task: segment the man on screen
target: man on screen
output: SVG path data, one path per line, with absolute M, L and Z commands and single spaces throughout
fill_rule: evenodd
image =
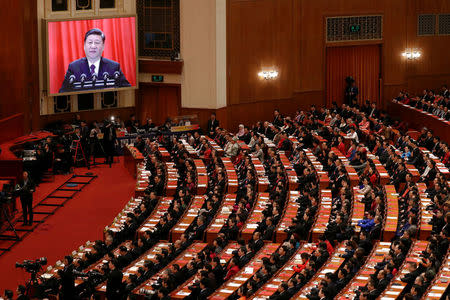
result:
M 99 29 L 95 28 L 90 30 L 85 34 L 84 41 L 84 48 L 86 57 L 74 61 L 70 63 L 61 88 L 58 92 L 62 93 L 83 89 L 92 89 L 114 87 L 127 87 L 131 86 L 125 77 L 120 67 L 120 63 L 101 57 L 105 46 L 105 34 Z M 96 86 L 88 84 L 84 87 L 84 82 L 89 81 L 97 82 L 97 80 L 106 80 L 104 79 L 114 80 L 114 85 L 99 85 L 98 82 Z M 74 83 L 79 83 L 79 82 L 83 83 L 79 89 L 74 88 Z

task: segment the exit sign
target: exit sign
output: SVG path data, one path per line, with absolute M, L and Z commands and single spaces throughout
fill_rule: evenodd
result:
M 351 25 L 350 28 L 350 32 L 355 33 L 356 33 L 360 32 L 361 26 L 359 25 Z
M 164 80 L 164 76 L 162 75 L 152 75 L 152 82 L 163 82 Z

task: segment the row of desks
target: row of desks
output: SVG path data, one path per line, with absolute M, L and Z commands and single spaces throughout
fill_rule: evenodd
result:
M 232 212 L 233 206 L 236 201 L 236 194 L 226 194 L 219 209 L 214 218 L 211 222 L 207 228 L 206 233 L 206 239 L 208 243 L 212 243 L 212 242 L 218 235 L 224 226 L 229 217 Z
M 252 157 L 252 163 L 255 169 L 258 180 L 258 191 L 262 192 L 266 191 L 269 185 L 269 181 L 267 175 L 266 177 L 266 172 L 264 166 L 260 160 L 258 158 Z
M 171 267 L 172 265 L 177 264 L 182 268 L 198 253 L 204 250 L 208 245 L 207 243 L 193 243 L 176 258 L 173 260 L 162 269 L 134 290 L 133 293 L 140 295 L 147 295 L 155 293 L 153 286 L 165 271 Z
M 441 174 L 445 176 L 446 180 L 450 178 L 450 172 L 448 168 L 441 162 L 442 161 L 427 149 L 423 147 L 421 147 L 419 148 L 424 155 L 427 155 L 435 162 L 436 168 Z
M 383 231 L 383 241 L 390 241 L 395 235 L 397 230 L 399 213 L 398 200 L 398 195 L 393 184 L 384 186 L 386 198 L 386 218 Z
M 428 241 L 415 241 L 411 247 L 410 251 L 402 265 L 399 269 L 397 273 L 383 293 L 380 295 L 381 299 L 388 300 L 394 300 L 398 298 L 405 288 L 407 284 L 400 279 L 409 272 L 407 265 L 408 262 L 415 262 L 419 264 L 421 260 L 420 256 L 422 252 L 426 249 L 428 245 Z
M 319 180 L 319 187 L 320 189 L 324 189 L 328 188 L 330 181 L 327 172 L 323 171 L 323 166 L 322 164 L 312 152 L 311 150 L 307 149 L 303 149 L 308 159 L 314 168 L 316 172 L 317 176 Z
M 350 187 L 353 187 L 358 185 L 359 181 L 359 177 L 356 171 L 350 164 L 348 160 L 345 155 L 340 152 L 337 148 L 334 147 L 330 149 L 338 156 L 338 157 L 342 162 L 345 168 L 350 181 Z
M 292 165 L 284 151 L 279 151 L 280 159 L 283 165 L 288 179 L 289 185 L 289 190 L 294 190 L 298 189 L 297 175 L 295 171 L 292 166 Z
M 375 273 L 375 265 L 383 260 L 386 254 L 389 253 L 391 242 L 377 242 L 374 244 L 374 248 L 371 254 L 367 259 L 365 264 L 358 272 L 342 291 L 341 291 L 336 299 L 342 300 L 349 299 L 354 299 L 356 295 L 353 291 L 358 288 L 366 285 L 371 275 Z
M 251 212 L 241 230 L 241 238 L 247 242 L 251 239 L 253 234 L 256 230 L 258 226 L 257 223 L 261 222 L 264 218 L 263 211 L 266 207 L 269 202 L 269 193 L 258 193 L 258 197 Z
M 436 300 L 443 299 L 444 293 L 449 290 L 450 276 L 450 250 L 448 250 L 447 255 L 445 259 L 442 264 L 440 271 L 436 275 L 434 280 L 431 284 L 429 288 L 423 296 L 423 299 Z
M 432 204 L 432 201 L 428 196 L 426 192 L 427 187 L 425 183 L 417 183 L 418 191 L 419 191 L 420 203 L 420 213 L 419 234 L 419 238 L 423 240 L 424 240 L 428 239 L 431 234 L 432 229 L 432 225 L 428 223 L 432 220 L 433 216 L 429 210 L 427 210 L 427 207 Z
M 292 219 L 296 217 L 297 213 L 298 213 L 299 205 L 296 200 L 300 197 L 300 191 L 289 191 L 287 202 L 283 215 L 277 227 L 276 232 L 276 243 L 280 243 L 286 240 L 288 236 L 285 230 L 289 228 L 293 224 Z
M 306 253 L 311 254 L 315 248 L 315 244 L 309 243 L 305 243 L 300 246 L 289 261 L 269 280 L 249 299 L 258 300 L 263 300 L 267 299 L 275 293 L 282 282 L 287 282 L 295 273 L 293 267 L 297 265 L 302 264 L 301 254 Z
M 320 204 L 316 218 L 313 226 L 312 227 L 312 241 L 317 242 L 320 236 L 324 234 L 328 224 L 331 212 L 332 204 L 332 195 L 331 190 L 320 190 Z
M 118 232 L 121 231 L 126 221 L 128 212 L 129 213 L 133 213 L 134 209 L 138 208 L 141 204 L 142 202 L 142 198 L 134 198 L 132 197 L 131 199 L 125 206 L 122 210 L 114 219 L 112 223 L 108 226 L 106 226 L 104 231 L 105 233 L 108 229 L 114 232 Z
M 194 221 L 207 198 L 206 196 L 195 196 L 191 202 L 189 206 L 182 217 L 177 223 L 170 231 L 171 239 L 173 242 L 179 239 L 182 235 Z
M 195 275 L 192 277 L 184 283 L 180 285 L 177 289 L 170 293 L 170 298 L 173 299 L 183 299 L 191 294 L 189 287 L 193 285 L 196 281 L 196 277 Z M 237 242 L 231 242 L 227 244 L 227 246 L 219 253 L 218 257 L 222 266 L 226 266 L 233 256 L 233 252 L 238 250 L 240 246 Z
M 173 197 L 165 197 L 161 198 L 151 214 L 138 229 L 137 234 L 139 238 L 143 236 L 143 235 L 147 230 L 154 231 L 155 227 L 163 216 L 168 210 L 173 200 Z
M 212 294 L 209 298 L 211 300 L 223 300 L 227 298 L 234 293 L 250 279 L 263 265 L 262 260 L 265 257 L 269 258 L 272 254 L 276 252 L 280 245 L 281 244 L 275 243 L 269 243 L 264 245 L 262 249 L 243 267 L 242 267 L 240 271 L 227 281 Z
M 353 204 L 352 208 L 351 225 L 354 226 L 356 232 L 360 232 L 361 227 L 357 226 L 358 221 L 363 219 L 364 218 L 365 210 L 365 204 L 361 202 L 364 197 L 364 195 L 358 192 L 360 188 L 356 187 L 353 187 Z
M 204 195 L 206 192 L 208 185 L 208 177 L 206 168 L 204 163 L 203 160 L 199 159 L 194 159 L 194 163 L 196 168 L 196 174 L 197 178 L 196 179 L 197 191 L 197 195 Z
M 236 193 L 239 184 L 237 175 L 236 170 L 233 163 L 232 163 L 230 158 L 226 157 L 221 157 L 224 166 L 227 177 L 228 190 L 226 191 L 229 193 Z
M 386 185 L 390 181 L 390 177 L 388 173 L 385 168 L 374 154 L 370 153 L 367 149 L 367 157 L 372 161 L 375 166 L 375 170 L 379 177 L 381 186 L 382 185 Z
M 345 259 L 341 257 L 345 252 L 345 246 L 341 244 L 336 247 L 336 248 L 333 254 L 323 266 L 316 273 L 309 281 L 307 284 L 306 283 L 292 299 L 308 299 L 307 296 L 313 288 L 317 287 L 321 280 L 325 278 L 325 274 L 330 273 L 336 273 L 337 271 L 342 265 Z

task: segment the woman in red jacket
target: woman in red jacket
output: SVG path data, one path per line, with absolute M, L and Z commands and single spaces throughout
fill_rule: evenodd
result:
M 230 262 L 228 266 L 227 267 L 227 273 L 224 279 L 224 281 L 226 281 L 233 277 L 234 275 L 238 273 L 239 269 L 238 264 L 238 260 L 235 256 Z

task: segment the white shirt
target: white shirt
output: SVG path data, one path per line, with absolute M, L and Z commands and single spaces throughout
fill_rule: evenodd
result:
M 100 59 L 99 58 L 96 62 L 92 62 L 88 60 L 88 65 L 89 71 L 90 73 L 92 63 L 95 67 L 94 74 L 98 77 Z
M 355 130 L 353 133 L 353 134 L 350 132 L 347 133 L 346 137 L 352 139 L 353 139 L 357 142 L 355 143 L 359 143 L 358 135 L 357 134 Z

